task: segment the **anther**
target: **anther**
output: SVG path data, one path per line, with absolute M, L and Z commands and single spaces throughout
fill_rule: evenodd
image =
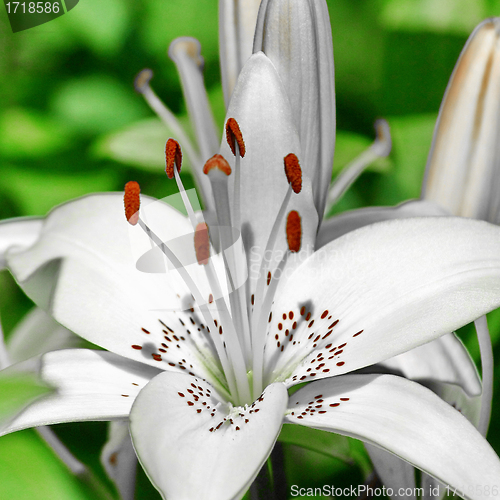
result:
M 297 211 L 291 211 L 288 215 L 287 219 L 286 228 L 287 239 L 289 250 L 292 252 L 297 252 L 300 250 L 301 244 L 302 229 L 301 228 L 301 220 L 300 216 Z
M 140 187 L 138 183 L 134 181 L 129 181 L 125 186 L 124 201 L 126 220 L 132 225 L 136 225 L 139 219 L 140 197 Z
M 295 154 L 291 153 L 284 158 L 284 166 L 287 179 L 295 193 L 300 193 L 302 186 L 302 173 L 298 158 Z
M 134 87 L 137 92 L 143 94 L 149 86 L 149 82 L 153 77 L 153 71 L 150 69 L 144 69 L 139 73 L 134 80 Z
M 228 176 L 231 174 L 232 170 L 228 163 L 222 155 L 216 154 L 205 163 L 203 170 L 203 174 L 208 174 L 211 170 L 215 169 L 219 170 Z
M 210 253 L 210 245 L 209 240 L 208 227 L 206 223 L 201 223 L 197 225 L 194 236 L 194 241 L 196 256 L 197 260 L 200 265 L 204 265 L 208 264 L 209 257 Z
M 238 144 L 239 153 L 240 157 L 245 157 L 245 146 L 240 128 L 238 122 L 233 118 L 229 118 L 226 123 L 226 139 L 232 151 L 233 155 L 237 156 L 236 155 L 236 150 L 235 145 Z
M 180 174 L 182 159 L 182 153 L 179 143 L 170 137 L 167 142 L 165 147 L 166 169 L 166 173 L 169 179 L 172 179 L 174 176 L 174 166 L 177 166 L 177 170 Z

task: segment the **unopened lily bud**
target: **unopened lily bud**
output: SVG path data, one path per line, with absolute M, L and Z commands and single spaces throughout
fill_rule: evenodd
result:
M 456 65 L 447 88 L 441 107 L 428 160 L 422 194 L 425 199 L 436 202 L 456 215 L 482 219 L 496 223 L 500 221 L 500 17 L 483 21 L 474 31 L 465 46 Z
M 302 150 L 301 155 L 302 169 L 305 175 L 311 179 L 315 205 L 319 213 L 323 214 L 329 185 L 331 180 L 335 135 L 335 103 L 333 50 L 331 29 L 328 10 L 325 0 L 262 0 L 258 18 L 254 42 L 254 52 L 262 51 L 272 62 L 280 76 L 289 98 L 294 120 L 297 125 Z

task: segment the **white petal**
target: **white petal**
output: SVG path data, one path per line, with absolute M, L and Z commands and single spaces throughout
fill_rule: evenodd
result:
M 259 6 L 262 0 L 219 0 L 219 36 L 221 71 L 222 81 L 226 106 L 229 101 L 239 74 L 246 61 L 251 55 L 256 22 Z
M 30 247 L 38 238 L 43 224 L 43 219 L 27 217 L 25 218 L 19 218 L 1 221 L 0 224 L 0 269 L 6 266 L 5 254 L 8 249 L 13 247 L 19 249 Z
M 258 276 L 259 264 L 272 228 L 289 186 L 284 169 L 284 157 L 293 152 L 301 162 L 300 143 L 296 132 L 289 101 L 275 68 L 265 55 L 259 53 L 253 55 L 242 70 L 230 104 L 226 118 L 235 118 L 239 125 L 244 139 L 246 152 L 245 156 L 241 161 L 241 219 L 243 238 L 248 255 L 250 280 L 254 281 Z M 313 198 L 310 180 L 304 172 L 302 190 L 299 194 L 292 193 L 287 212 L 297 210 L 302 219 L 302 248 L 312 247 L 314 243 L 318 224 L 318 217 L 313 204 Z M 275 249 L 277 254 L 282 254 L 288 250 L 286 241 L 285 220 L 280 227 Z M 220 153 L 231 163 L 235 159 L 224 139 Z
M 54 350 L 81 347 L 83 343 L 82 339 L 56 322 L 55 320 L 40 308 L 34 308 L 27 314 L 11 333 L 7 341 L 7 347 L 9 356 L 12 363 L 16 363 L 38 355 Z
M 206 381 L 183 374 L 165 372 L 150 382 L 137 399 L 130 416 L 132 438 L 140 460 L 151 480 L 164 497 L 172 500 L 189 498 L 223 500 L 241 497 L 257 474 L 270 453 L 279 434 L 288 397 L 285 387 L 281 384 L 271 385 L 254 404 L 248 407 L 233 407 L 223 401 Z
M 333 51 L 331 27 L 327 5 L 324 0 L 264 0 L 259 11 L 254 44 L 254 52 L 263 51 L 275 66 L 285 88 L 291 104 L 294 121 L 298 129 L 303 155 L 303 169 L 312 177 L 315 203 L 319 214 L 323 214 L 328 189 L 331 179 L 335 138 L 335 104 Z
M 160 371 L 156 369 L 121 357 L 109 352 L 83 349 L 54 351 L 43 355 L 41 359 L 40 377 L 43 382 L 55 388 L 57 392 L 36 402 L 31 405 L 6 426 L 0 429 L 1 435 L 30 427 L 64 422 L 92 420 L 108 420 L 128 417 L 132 404 L 142 387 Z M 23 370 L 23 363 L 8 368 L 4 373 Z
M 424 216 L 438 216 L 449 215 L 445 210 L 438 205 L 432 202 L 424 200 L 417 200 L 403 203 L 393 207 L 370 207 L 347 211 L 323 221 L 318 232 L 316 243 L 316 248 L 319 248 L 339 237 L 349 232 L 367 225 L 387 220 L 405 218 Z
M 128 421 L 113 421 L 109 423 L 109 434 L 108 439 L 101 452 L 101 462 L 109 477 L 114 483 L 119 491 L 121 500 L 134 500 L 135 496 L 135 490 L 137 459 L 130 437 Z
M 275 366 L 274 374 L 268 374 L 268 381 L 278 380 L 293 373 L 292 382 L 296 383 L 314 378 L 341 374 L 379 362 L 430 341 L 471 321 L 500 305 L 500 228 L 481 221 L 456 218 L 431 217 L 418 219 L 393 220 L 368 226 L 347 234 L 320 249 L 292 274 L 273 308 L 273 317 L 269 327 L 267 359 L 268 367 Z M 276 360 L 272 358 L 279 341 L 284 349 Z M 305 363 L 294 370 L 302 357 L 310 353 Z
M 214 356 L 211 345 L 201 320 L 196 313 L 190 313 L 192 296 L 175 272 L 156 274 L 138 271 L 139 264 L 133 257 L 133 247 L 140 253 L 152 248 L 151 242 L 139 226 L 130 226 L 124 218 L 122 194 L 111 194 L 89 196 L 60 206 L 47 217 L 40 239 L 30 250 L 10 255 L 9 263 L 16 278 L 26 292 L 37 304 L 50 312 L 58 322 L 91 342 L 118 354 L 165 369 L 185 369 L 208 376 L 206 366 Z M 182 262 L 195 261 L 191 225 L 185 217 L 167 205 L 144 197 L 144 204 L 149 201 L 150 205 L 140 209 L 145 220 L 162 240 L 173 245 L 178 241 Z M 197 262 L 190 267 L 201 277 L 205 277 Z M 185 246 L 192 243 L 192 248 Z
M 390 488 L 394 494 L 388 495 L 392 499 L 404 499 L 411 500 L 415 499 L 415 468 L 407 462 L 388 452 L 383 449 L 365 442 L 365 446 L 377 474 L 386 488 Z M 399 491 L 404 491 L 404 494 L 400 495 Z
M 436 381 L 458 385 L 470 396 L 479 396 L 481 392 L 481 384 L 475 364 L 464 345 L 455 335 L 451 333 L 414 349 L 384 361 L 382 365 L 399 371 L 407 378 L 417 381 Z
M 499 171 L 498 150 L 500 126 L 500 18 L 492 18 L 481 23 L 472 34 L 462 52 L 452 75 L 442 103 L 429 157 L 423 189 L 424 198 L 443 204 L 452 214 L 484 219 L 496 223 L 500 222 Z
M 464 497 L 481 499 L 485 487 L 497 486 L 500 475 L 500 460 L 488 443 L 462 415 L 430 391 L 419 385 L 403 378 L 387 375 L 348 375 L 342 377 L 313 382 L 293 395 L 288 406 L 294 412 L 287 415 L 286 421 L 349 435 L 381 447 L 397 455 L 453 487 L 460 489 Z M 476 485 L 481 485 L 482 491 L 476 490 Z

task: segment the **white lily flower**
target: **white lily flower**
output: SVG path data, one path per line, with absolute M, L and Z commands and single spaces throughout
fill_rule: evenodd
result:
M 135 449 L 152 482 L 166 498 L 240 498 L 270 453 L 284 421 L 354 436 L 385 448 L 450 485 L 494 484 L 500 474 L 500 459 L 466 419 L 429 390 L 403 378 L 389 375 L 348 374 L 435 339 L 500 305 L 500 229 L 483 222 L 450 218 L 427 218 L 390 221 L 358 229 L 313 252 L 318 219 L 309 178 L 304 173 L 300 192 L 298 186 L 300 147 L 288 98 L 274 67 L 263 53 L 254 55 L 246 64 L 233 95 L 228 116 L 239 126 L 245 142 L 234 127 L 229 135 L 236 154 L 245 150 L 244 158 L 237 156 L 230 166 L 218 156 L 206 169 L 219 198 L 215 204 L 219 221 L 239 220 L 248 259 L 226 263 L 219 254 L 207 257 L 207 265 L 191 267 L 180 282 L 175 270 L 163 275 L 138 271 L 130 254 L 128 230 L 119 194 L 92 196 L 60 206 L 46 218 L 39 240 L 29 250 L 9 252 L 8 263 L 24 290 L 38 303 L 47 307 L 60 323 L 111 352 L 70 350 L 46 354 L 42 359 L 41 379 L 59 388 L 57 394 L 31 405 L 3 433 L 41 424 L 77 420 L 130 418 Z M 168 243 L 184 235 L 193 235 L 194 223 L 165 204 L 154 203 L 144 209 L 150 230 L 142 234 L 142 216 L 134 230 L 146 245 L 156 233 L 162 249 L 171 257 Z M 235 265 L 246 267 L 250 279 L 227 300 L 216 293 L 217 277 L 230 275 Z M 194 242 L 178 259 L 196 262 Z M 286 389 L 305 382 L 309 383 L 289 397 Z M 232 183 L 239 169 L 240 197 Z M 220 152 L 230 158 L 229 147 L 224 144 Z M 285 162 L 292 190 L 282 169 Z M 178 177 L 173 160 L 170 172 Z M 480 498 L 467 490 L 463 496 Z M 248 269 L 256 262 L 259 273 Z M 173 159 L 178 149 L 168 150 Z

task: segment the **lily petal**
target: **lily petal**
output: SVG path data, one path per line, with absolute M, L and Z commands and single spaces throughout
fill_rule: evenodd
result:
M 256 22 L 261 0 L 219 0 L 219 36 L 220 56 L 222 83 L 226 106 L 228 105 L 230 99 L 239 74 L 247 59 L 251 56 Z
M 64 349 L 81 347 L 83 343 L 82 339 L 59 324 L 50 316 L 40 308 L 34 308 L 27 314 L 11 333 L 7 341 L 7 347 L 10 360 L 14 364 L 47 352 L 59 349 Z
M 470 396 L 479 396 L 481 392 L 481 384 L 475 364 L 467 350 L 455 334 L 451 333 L 426 344 L 384 361 L 382 365 L 399 371 L 407 378 L 417 381 L 432 381 L 458 385 Z
M 259 53 L 252 56 L 243 69 L 233 94 L 226 118 L 235 118 L 239 125 L 245 142 L 246 155 L 241 160 L 241 185 L 245 187 L 241 192 L 241 219 L 243 238 L 248 254 L 250 277 L 252 281 L 258 278 L 252 270 L 259 269 L 260 261 L 275 220 L 289 187 L 284 169 L 284 157 L 293 152 L 301 160 L 300 144 L 288 98 L 274 66 L 264 54 Z M 313 197 L 310 179 L 304 174 L 302 178 L 302 190 L 299 194 L 292 193 L 287 211 L 297 210 L 302 220 L 302 249 L 313 248 L 318 224 L 318 216 L 313 204 Z M 274 254 L 284 254 L 287 250 L 285 219 L 280 227 Z M 221 154 L 226 158 L 233 158 L 229 145 L 223 140 Z
M 206 369 L 214 351 L 198 314 L 190 312 L 192 297 L 175 272 L 159 274 L 138 271 L 131 248 L 135 245 L 141 251 L 151 249 L 151 242 L 138 226 L 131 227 L 124 218 L 122 194 L 110 194 L 85 197 L 58 207 L 46 219 L 42 234 L 37 244 L 25 252 L 13 253 L 9 256 L 9 263 L 16 278 L 29 296 L 42 307 L 50 312 L 58 322 L 91 342 L 123 356 L 163 369 L 186 370 L 209 377 L 218 369 L 213 363 Z M 164 242 L 186 235 L 191 244 L 192 227 L 186 218 L 164 203 L 157 202 L 145 207 L 146 219 Z M 182 239 L 182 258 L 189 257 L 190 250 Z M 199 273 L 200 280 L 205 276 L 195 263 L 194 271 Z M 191 361 L 184 367 L 183 358 Z
M 0 428 L 0 435 L 31 427 L 64 422 L 92 420 L 108 420 L 128 417 L 133 402 L 140 390 L 152 378 L 160 372 L 156 369 L 124 358 L 108 352 L 83 349 L 50 352 L 42 356 L 39 376 L 43 382 L 56 389 L 56 393 L 33 403 L 7 425 Z M 2 371 L 5 375 L 24 369 L 22 363 Z
M 128 421 L 113 421 L 108 425 L 109 433 L 108 440 L 104 446 L 101 453 L 101 461 L 108 475 L 115 484 L 120 494 L 121 500 L 134 500 L 137 462 L 137 458 L 130 438 Z
M 166 499 L 172 500 L 189 498 L 227 500 L 241 497 L 257 474 L 270 453 L 281 429 L 282 421 L 287 402 L 287 392 L 283 384 L 274 384 L 268 387 L 259 399 L 249 407 L 233 407 L 225 402 L 206 381 L 183 374 L 165 372 L 156 377 L 142 390 L 133 407 L 130 418 L 132 439 L 140 460 L 153 483 Z
M 388 496 L 392 499 L 401 499 L 405 498 L 409 500 L 415 499 L 415 470 L 413 466 L 407 462 L 379 447 L 371 444 L 365 443 L 365 447 L 369 455 L 377 474 L 386 488 L 392 490 L 393 494 Z M 398 495 L 399 490 L 405 491 L 404 495 Z M 412 494 L 408 494 L 411 490 Z
M 450 80 L 443 100 L 435 130 L 422 191 L 423 197 L 440 203 L 453 214 L 487 220 L 496 223 L 500 223 L 499 171 L 498 150 L 500 128 L 500 18 L 492 18 L 484 21 L 474 30 L 461 54 Z
M 323 215 L 328 189 L 331 180 L 335 139 L 335 104 L 333 51 L 331 27 L 327 5 L 324 0 L 263 0 L 257 22 L 254 46 L 254 52 L 263 51 L 275 66 L 284 85 L 291 104 L 294 121 L 297 125 L 303 153 L 303 169 L 312 177 L 315 204 L 319 214 Z
M 10 247 L 20 248 L 25 248 L 29 247 L 38 239 L 43 223 L 43 219 L 39 218 L 26 217 L 24 218 L 8 219 L 0 222 L 0 270 L 6 266 L 5 254 Z
M 442 216 L 450 214 L 436 203 L 425 200 L 409 201 L 393 207 L 370 207 L 347 211 L 323 221 L 318 232 L 316 244 L 316 248 L 320 248 L 335 239 L 351 231 L 370 224 L 387 220 L 426 216 Z
M 454 488 L 458 488 L 460 495 L 471 499 L 482 498 L 481 491 L 476 490 L 475 485 L 494 487 L 500 476 L 500 460 L 488 443 L 467 419 L 429 390 L 416 383 L 390 375 L 348 375 L 342 377 L 314 382 L 301 389 L 291 397 L 289 408 L 294 412 L 287 415 L 286 421 L 349 435 L 381 447 L 395 454 Z
M 471 321 L 500 305 L 500 229 L 485 222 L 459 218 L 432 217 L 388 221 L 368 226 L 347 234 L 319 250 L 292 274 L 273 308 L 273 317 L 268 329 L 266 363 L 275 370 L 267 379 L 273 382 L 289 376 L 289 384 L 346 373 L 384 360 L 430 341 Z

